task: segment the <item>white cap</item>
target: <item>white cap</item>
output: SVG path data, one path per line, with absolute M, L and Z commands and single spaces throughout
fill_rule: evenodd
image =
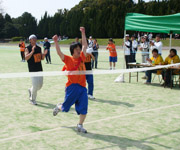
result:
M 125 37 L 129 37 L 129 34 L 126 34 Z
M 37 39 L 36 35 L 33 34 L 29 36 L 29 40 L 33 39 Z
M 147 34 L 145 34 L 144 37 L 147 37 Z
M 47 36 L 46 38 L 45 36 L 44 40 L 48 40 Z
M 91 39 L 92 37 L 93 36 L 88 37 Z

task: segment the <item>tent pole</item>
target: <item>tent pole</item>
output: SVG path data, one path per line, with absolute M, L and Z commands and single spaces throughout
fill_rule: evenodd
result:
M 124 61 L 123 65 L 123 69 L 126 69 L 126 65 L 125 61 L 126 63 L 125 58 L 125 42 L 126 30 L 124 30 L 124 40 L 123 38 L 124 42 L 123 47 L 124 55 L 124 59 L 123 63 Z
M 123 50 L 124 54 L 123 65 L 123 69 L 127 68 L 124 66 L 126 65 L 125 60 L 125 42 L 126 30 L 124 30 L 124 37 L 123 41 L 124 39 Z M 124 77 L 124 73 L 122 73 L 123 74 L 119 74 L 121 75 L 119 76 L 115 79 L 115 83 L 116 82 L 124 83 L 125 82 Z
M 172 33 L 170 33 L 170 38 L 169 49 L 173 48 L 172 47 Z

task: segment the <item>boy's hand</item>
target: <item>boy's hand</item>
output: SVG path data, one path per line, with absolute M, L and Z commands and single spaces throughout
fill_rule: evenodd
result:
M 58 37 L 59 36 L 55 35 L 51 38 L 55 41 L 53 42 L 58 42 Z
M 32 47 L 32 53 L 34 53 L 36 46 L 36 45 Z
M 80 27 L 80 29 L 81 33 L 85 33 L 85 28 L 84 27 Z

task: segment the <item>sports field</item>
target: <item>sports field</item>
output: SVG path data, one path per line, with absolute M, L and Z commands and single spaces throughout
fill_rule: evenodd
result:
M 79 121 L 73 106 L 69 113 L 59 113 L 55 118 L 52 114 L 52 110 L 58 102 L 63 102 L 64 96 L 65 84 L 67 80 L 65 76 L 48 77 L 44 77 L 44 83 L 43 88 L 39 91 L 37 99 L 38 105 L 34 106 L 30 105 L 28 99 L 28 89 L 31 85 L 31 79 L 29 78 L 0 79 L 0 150 L 77 150 L 111 150 L 115 149 L 128 150 L 180 150 L 180 90 L 177 86 L 174 89 L 164 88 L 159 85 L 158 77 L 155 78 L 152 85 L 144 85 L 144 80 L 139 79 L 139 83 L 136 82 L 136 78 L 132 78 L 132 84 L 128 83 L 128 74 L 125 75 L 126 83 L 113 83 L 118 74 L 112 74 L 110 75 L 94 75 L 94 82 L 95 86 L 94 95 L 97 100 L 89 100 L 89 109 L 87 119 L 84 125 L 89 134 L 77 133 L 74 129 Z M 6 46 L 0 46 L 0 73 L 28 72 L 27 63 L 20 62 L 20 54 L 17 46 Z M 43 62 L 44 71 L 60 71 L 63 65 L 56 53 L 53 47 L 51 53 L 53 65 L 48 65 Z M 109 65 L 108 58 L 109 54 L 102 49 L 100 49 L 98 69 L 108 69 Z M 117 69 L 123 68 L 123 55 L 122 50 L 118 50 L 118 60 Z M 69 55 L 68 47 L 63 47 L 62 50 Z M 138 62 L 141 62 L 141 55 L 138 53 L 137 58 Z M 163 57 L 168 56 L 168 51 L 163 51 Z M 141 73 L 141 78 L 145 73 Z

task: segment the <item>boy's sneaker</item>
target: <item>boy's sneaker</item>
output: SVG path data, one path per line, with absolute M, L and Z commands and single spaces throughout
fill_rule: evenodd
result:
M 63 104 L 59 103 L 61 104 L 57 104 L 53 111 L 53 116 L 56 116 L 61 110 L 58 108 Z
M 148 78 L 149 77 L 145 76 L 141 78 L 147 80 Z
M 87 133 L 87 130 L 83 128 L 83 125 L 78 124 L 77 126 L 77 130 L 78 132 Z
M 91 100 L 95 99 L 95 97 L 91 95 L 88 95 L 88 99 L 92 99 Z
M 35 105 L 37 105 L 37 102 L 34 100 L 30 100 L 30 104 Z

